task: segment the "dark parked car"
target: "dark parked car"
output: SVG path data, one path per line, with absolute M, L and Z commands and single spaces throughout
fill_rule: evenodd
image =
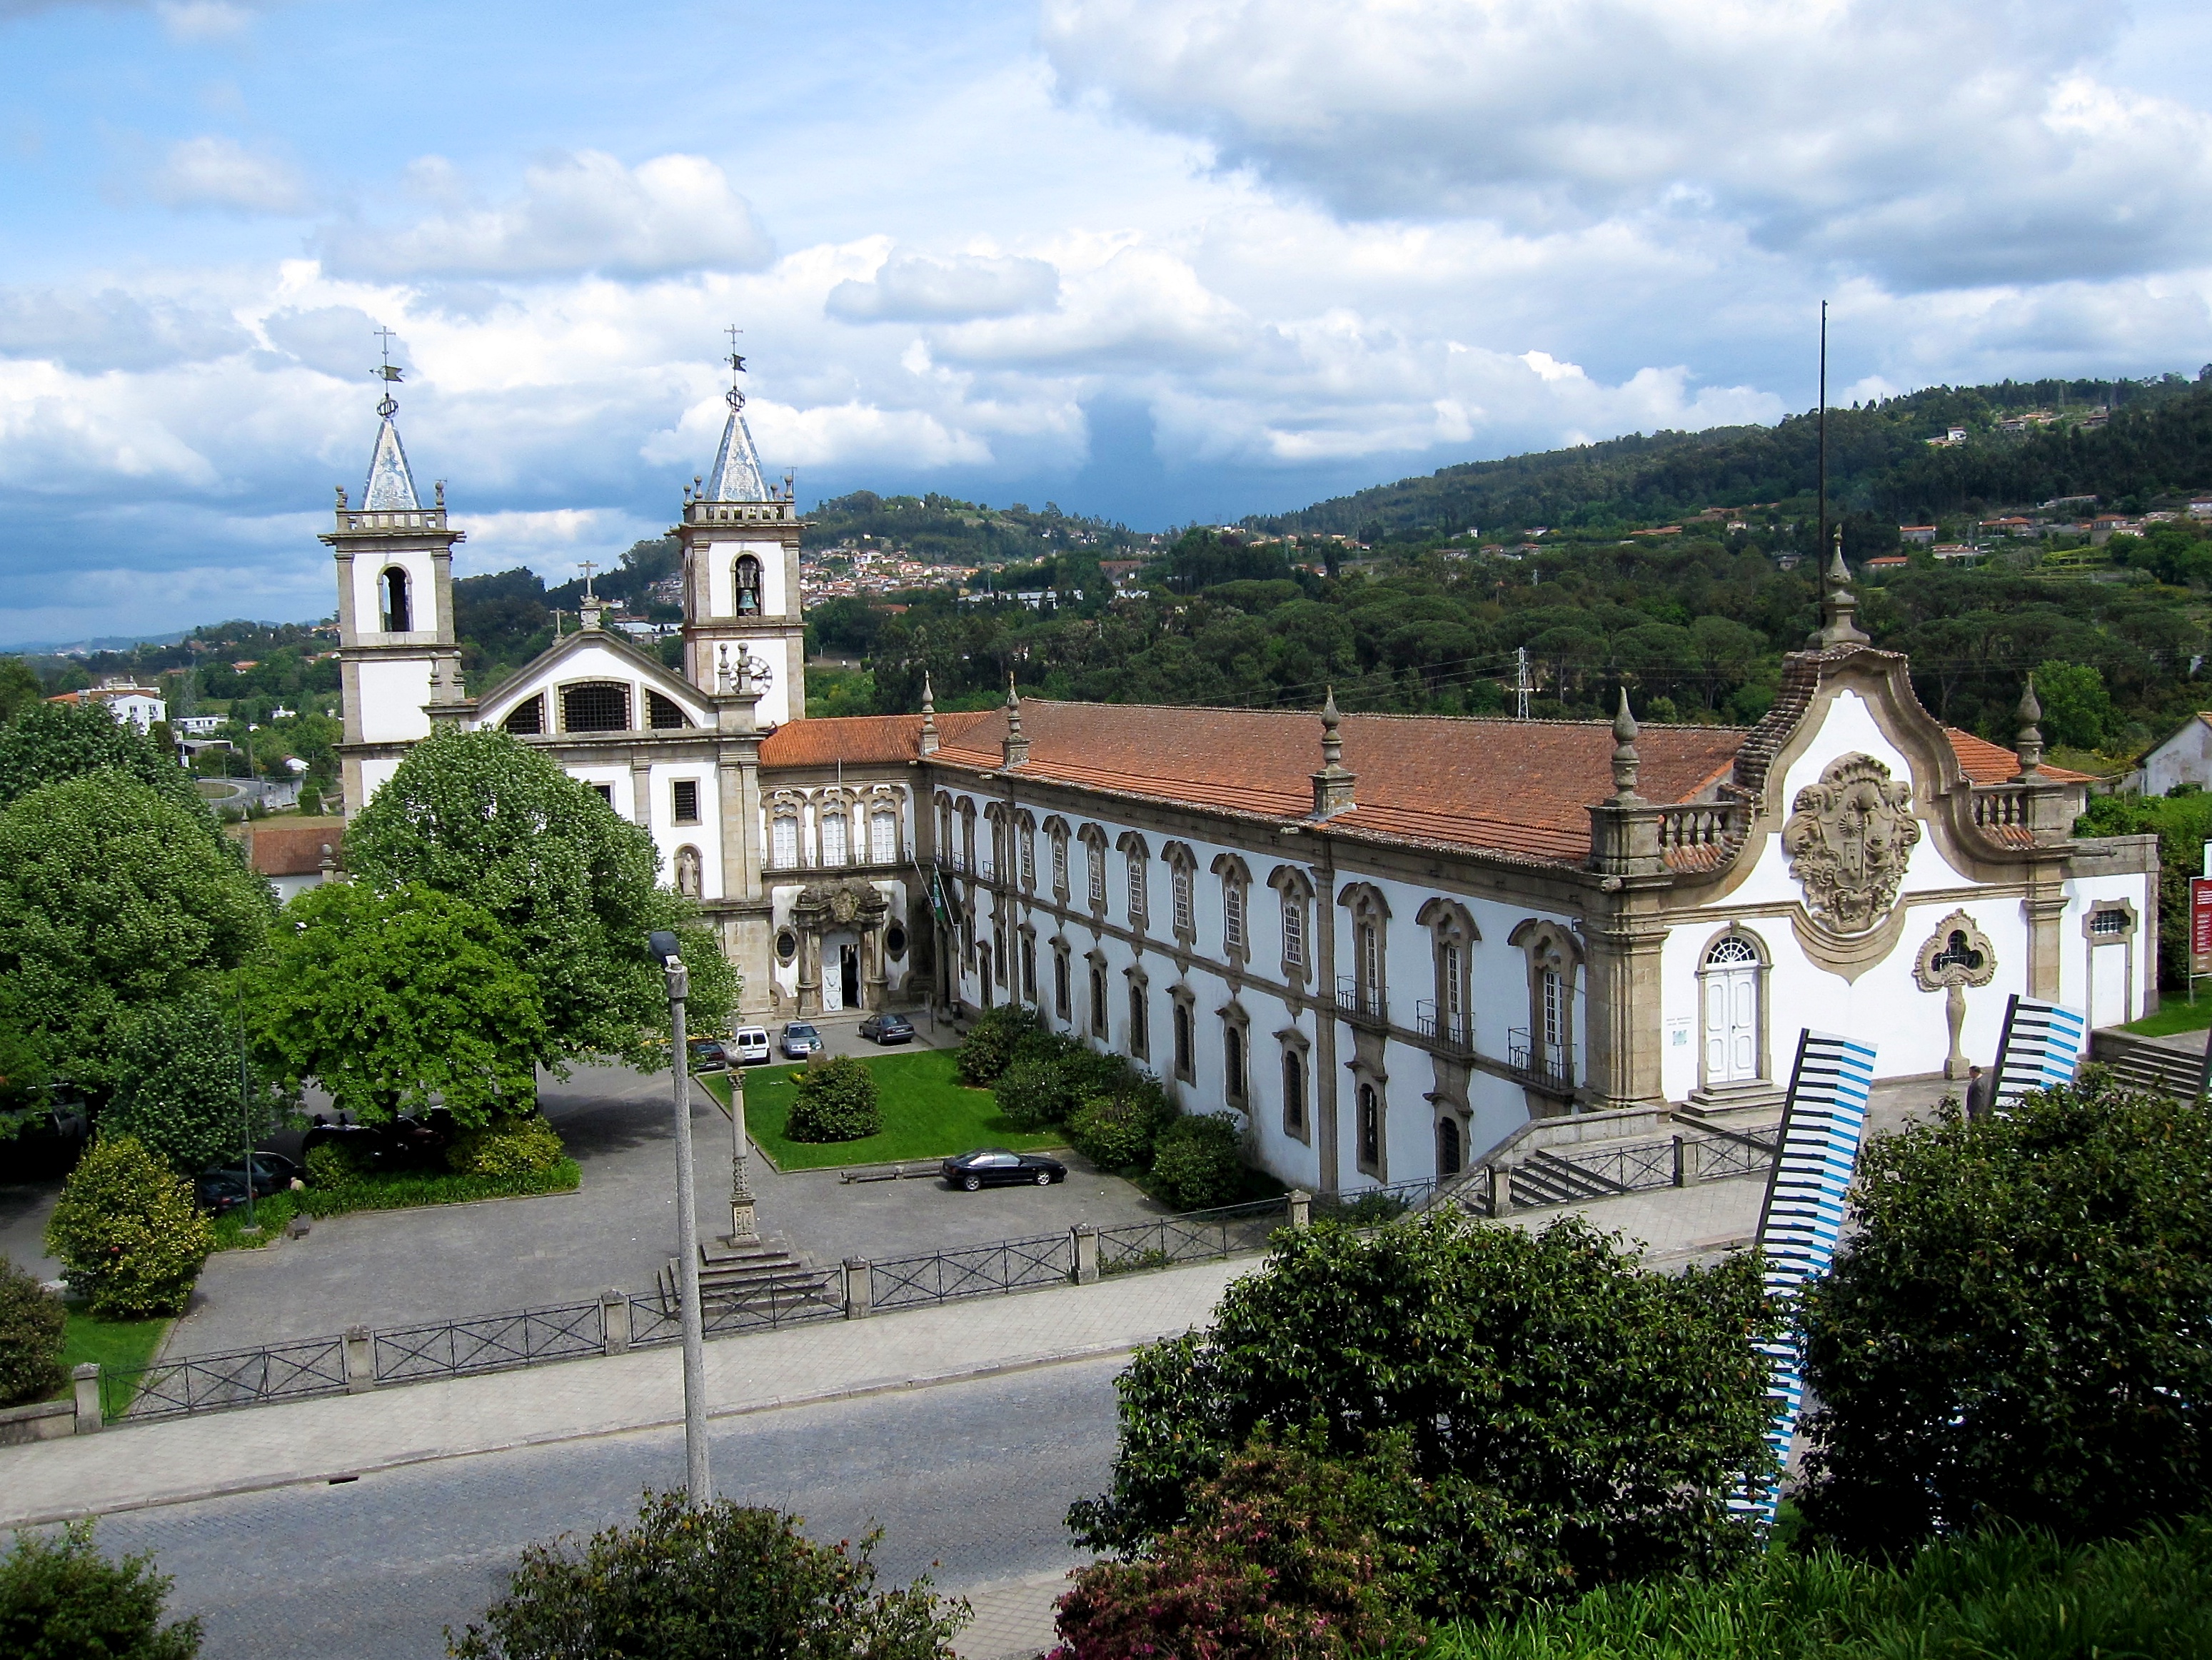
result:
M 419 1118 L 404 1115 L 387 1125 L 370 1126 L 348 1122 L 319 1122 L 302 1136 L 302 1158 L 319 1145 L 335 1145 L 347 1152 L 356 1170 L 366 1173 L 409 1170 L 444 1168 L 444 1154 L 455 1132 L 450 1113 L 434 1107 Z
M 946 1181 L 971 1193 L 986 1185 L 1019 1184 L 1045 1186 L 1065 1180 L 1067 1170 L 1060 1161 L 1042 1154 L 1018 1153 L 1002 1149 L 987 1148 L 946 1158 L 940 1168 Z
M 728 1070 L 731 1061 L 727 1048 L 721 1040 L 709 1038 L 695 1038 L 689 1041 L 691 1071 Z
M 246 1202 L 246 1170 L 242 1163 L 210 1167 L 194 1180 L 195 1198 L 202 1207 L 219 1215 Z M 260 1199 L 287 1189 L 301 1175 L 301 1167 L 289 1158 L 272 1152 L 258 1151 L 252 1155 L 254 1197 Z
M 883 1045 L 912 1042 L 915 1035 L 912 1023 L 902 1015 L 888 1012 L 880 1012 L 870 1016 L 862 1021 L 858 1029 L 860 1037 Z

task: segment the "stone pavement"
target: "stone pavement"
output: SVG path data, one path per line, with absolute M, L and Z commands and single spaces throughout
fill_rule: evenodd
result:
M 57 1520 L 307 1482 L 429 1461 L 653 1428 L 682 1421 L 680 1352 L 671 1345 L 625 1354 L 142 1424 L 121 1423 L 97 1434 L 0 1450 L 0 1527 Z M 851 1322 L 824 1322 L 717 1341 L 707 1346 L 710 1411 L 718 1417 L 909 1388 L 1120 1352 L 1205 1323 L 1225 1285 L 1256 1265 L 1249 1258 L 1114 1278 L 1097 1284 L 975 1299 Z
M 1067 1589 L 1068 1578 L 1065 1571 L 1055 1570 L 953 1590 L 948 1594 L 966 1596 L 974 1615 L 973 1623 L 955 1640 L 955 1651 L 965 1660 L 1028 1660 L 1057 1645 L 1054 1609 L 1057 1598 Z

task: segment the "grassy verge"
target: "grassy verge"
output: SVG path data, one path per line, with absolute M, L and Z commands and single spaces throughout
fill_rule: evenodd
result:
M 77 1306 L 68 1309 L 62 1359 L 65 1368 L 97 1361 L 105 1373 L 144 1366 L 157 1350 L 171 1323 L 167 1317 L 136 1321 L 97 1318 Z M 74 1385 L 66 1383 L 52 1398 L 66 1398 Z
M 2178 996 L 2167 998 L 2157 1013 L 2123 1026 L 2123 1031 L 2151 1037 L 2203 1031 L 2212 1026 L 2212 991 L 2206 991 L 2193 1003 Z
M 877 1135 L 841 1143 L 811 1144 L 791 1141 L 785 1132 L 800 1067 L 753 1067 L 744 1073 L 748 1134 L 781 1170 L 807 1170 L 939 1158 L 990 1145 L 1023 1152 L 1055 1146 L 1064 1140 L 1058 1133 L 1016 1130 L 1000 1116 L 992 1093 L 958 1083 L 953 1051 L 926 1049 L 865 1058 L 877 1082 L 884 1128 Z M 700 1079 L 726 1108 L 730 1091 L 726 1078 L 711 1074 Z
M 1894 1567 L 1776 1548 L 1733 1576 L 1714 1583 L 1662 1582 L 1612 1588 L 1512 1620 L 1443 1628 L 1422 1652 L 1431 1660 L 1893 1660 L 1898 1657 L 1972 1657 L 1973 1660 L 2084 1660 L 2094 1656 L 2176 1660 L 2212 1653 L 2212 1522 L 2202 1518 L 2136 1539 L 2070 1550 L 2044 1535 L 2005 1534 L 1933 1544 Z

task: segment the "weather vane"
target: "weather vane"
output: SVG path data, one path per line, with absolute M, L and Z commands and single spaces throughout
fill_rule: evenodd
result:
M 732 370 L 732 384 L 725 397 L 733 410 L 742 410 L 745 400 L 736 382 L 736 376 L 746 371 L 746 360 L 737 350 L 738 337 L 744 331 L 734 325 L 725 329 L 731 344 L 731 350 L 727 360 Z
M 387 327 L 380 327 L 374 331 L 381 338 L 383 360 L 380 368 L 374 371 L 387 388 L 376 408 L 380 417 L 389 421 L 398 406 L 388 386 L 400 383 L 403 378 L 403 370 L 391 362 L 390 356 L 390 342 L 394 333 Z

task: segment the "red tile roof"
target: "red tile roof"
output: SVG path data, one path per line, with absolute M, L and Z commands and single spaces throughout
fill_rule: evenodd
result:
M 763 768 L 797 768 L 835 764 L 891 763 L 919 758 L 921 715 L 908 714 L 806 719 L 786 723 L 762 742 L 759 762 Z M 989 716 L 989 712 L 957 712 L 936 716 L 940 743 L 948 743 Z
M 1341 721 L 1346 766 L 1357 775 L 1354 808 L 1328 821 L 1333 828 L 1388 841 L 1480 849 L 1548 861 L 1580 861 L 1589 851 L 1588 806 L 1610 795 L 1610 724 L 1350 714 Z M 1321 720 L 1312 712 L 1182 708 L 1026 701 L 1021 709 L 1031 750 L 1021 775 L 1276 819 L 1302 819 L 1312 812 L 1310 775 L 1321 766 Z M 1656 803 L 1693 800 L 1726 777 L 1745 732 L 1726 727 L 1645 727 L 1638 739 L 1641 794 Z M 997 769 L 1006 727 L 1003 711 L 992 711 L 959 739 L 945 739 L 939 762 L 983 769 Z
M 1959 729 L 1945 728 L 1953 748 L 1972 783 L 1984 785 L 2008 782 L 2018 776 L 2019 761 L 2016 752 Z M 2046 765 L 2040 767 L 2041 775 L 2058 782 L 2087 782 L 2094 775 Z
M 250 864 L 258 874 L 267 877 L 310 874 L 320 870 L 323 846 L 329 845 L 336 860 L 343 866 L 344 824 L 335 818 L 304 821 L 249 821 L 241 828 Z

